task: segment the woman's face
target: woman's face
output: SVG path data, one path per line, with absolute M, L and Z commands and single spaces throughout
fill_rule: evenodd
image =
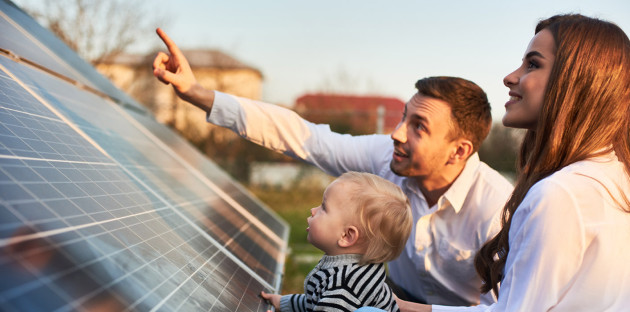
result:
M 502 120 L 503 124 L 508 127 L 519 128 L 523 128 L 533 130 L 536 128 L 538 117 L 540 113 L 546 88 L 555 58 L 555 54 L 556 46 L 551 32 L 547 29 L 543 29 L 535 35 L 528 46 L 524 57 L 521 66 L 504 78 L 504 85 L 510 89 L 509 93 L 510 99 L 505 103 L 506 112 Z

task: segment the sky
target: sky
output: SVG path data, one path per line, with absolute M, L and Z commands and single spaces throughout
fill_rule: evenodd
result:
M 536 23 L 541 19 L 560 13 L 578 13 L 611 21 L 619 25 L 626 33 L 630 35 L 630 0 L 605 0 L 585 1 L 581 0 L 483 1 L 339 0 L 298 1 L 282 0 L 241 0 L 229 1 L 207 0 L 147 0 L 155 13 L 165 17 L 162 27 L 181 48 L 204 48 L 219 49 L 233 56 L 242 62 L 260 70 L 264 76 L 262 101 L 291 106 L 297 97 L 309 92 L 327 91 L 350 94 L 391 96 L 406 102 L 415 92 L 414 83 L 420 78 L 439 75 L 457 76 L 471 80 L 479 85 L 486 91 L 493 109 L 493 119 L 500 120 L 504 112 L 504 104 L 508 98 L 508 89 L 503 86 L 502 78 L 519 66 L 524 52 L 533 35 Z M 135 48 L 135 52 L 147 51 L 160 44 L 156 35 L 150 32 Z

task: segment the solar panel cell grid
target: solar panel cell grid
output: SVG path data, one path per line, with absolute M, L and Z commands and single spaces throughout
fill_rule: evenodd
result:
M 99 144 L 104 149 L 111 153 L 111 156 L 130 172 L 144 182 L 172 205 L 179 205 L 191 199 L 196 200 L 201 196 L 209 197 L 214 192 L 205 185 L 160 148 L 147 139 L 134 125 L 123 122 L 117 117 L 119 113 L 101 99 L 81 91 L 75 98 L 68 98 L 63 95 L 68 93 L 62 91 L 69 86 L 66 82 L 49 77 L 46 79 L 37 77 L 35 81 L 31 80 L 32 71 L 24 70 L 17 73 L 28 86 L 37 85 L 47 85 L 49 90 L 58 90 L 42 92 L 41 96 L 60 108 L 60 111 L 68 111 L 72 112 L 73 121 L 77 119 L 77 125 Z M 92 103 L 86 108 L 82 103 Z M 116 120 L 115 125 L 111 120 Z M 74 180 L 81 178 L 77 176 Z
M 203 157 L 180 138 L 138 110 L 126 110 L 99 96 L 51 75 L 56 69 L 77 66 L 75 56 L 69 64 L 52 65 L 46 72 L 0 55 L 0 276 L 0 309 L 8 311 L 69 311 L 99 307 L 108 310 L 157 310 L 264 311 L 269 307 L 256 296 L 262 290 L 270 292 L 278 290 L 288 229 L 286 225 L 211 162 Z M 7 50 L 25 45 L 36 50 L 27 55 L 45 64 L 50 52 L 59 48 L 39 49 L 55 40 L 36 41 L 45 36 L 38 27 L 36 36 L 24 36 L 29 22 L 27 17 L 6 9 L 7 2 L 1 1 L 0 9 L 18 14 L 20 29 L 0 33 L 0 48 Z M 3 13 L 0 23 L 7 23 L 9 17 Z M 82 64 L 77 72 L 85 73 Z
M 162 125 L 157 124 L 146 116 L 129 111 L 129 115 L 135 119 L 154 136 L 162 141 L 167 143 L 178 156 L 201 173 L 223 192 L 258 219 L 265 223 L 268 228 L 273 231 L 276 235 L 285 239 L 288 237 L 288 229 L 286 224 L 273 212 L 263 208 L 264 204 L 255 198 L 245 189 L 236 183 L 214 163 L 210 161 L 197 152 L 195 148 Z

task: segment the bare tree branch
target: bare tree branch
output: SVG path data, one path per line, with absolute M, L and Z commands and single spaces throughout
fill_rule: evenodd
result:
M 54 1 L 41 1 L 37 3 L 22 1 L 23 8 L 44 26 L 49 28 L 56 35 L 81 56 L 95 65 L 126 51 L 135 43 L 151 32 L 160 24 L 163 28 L 165 19 L 162 14 L 156 13 L 154 8 L 149 7 L 151 2 L 139 0 L 56 0 Z

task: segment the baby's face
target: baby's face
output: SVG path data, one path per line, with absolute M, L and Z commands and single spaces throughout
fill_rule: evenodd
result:
M 311 216 L 307 218 L 308 226 L 307 230 L 309 242 L 319 249 L 323 251 L 328 255 L 339 255 L 340 249 L 337 243 L 342 236 L 347 226 L 354 225 L 354 220 L 352 204 L 349 200 L 351 190 L 347 182 L 335 180 L 327 188 L 324 193 L 322 203 L 320 206 L 311 209 Z

